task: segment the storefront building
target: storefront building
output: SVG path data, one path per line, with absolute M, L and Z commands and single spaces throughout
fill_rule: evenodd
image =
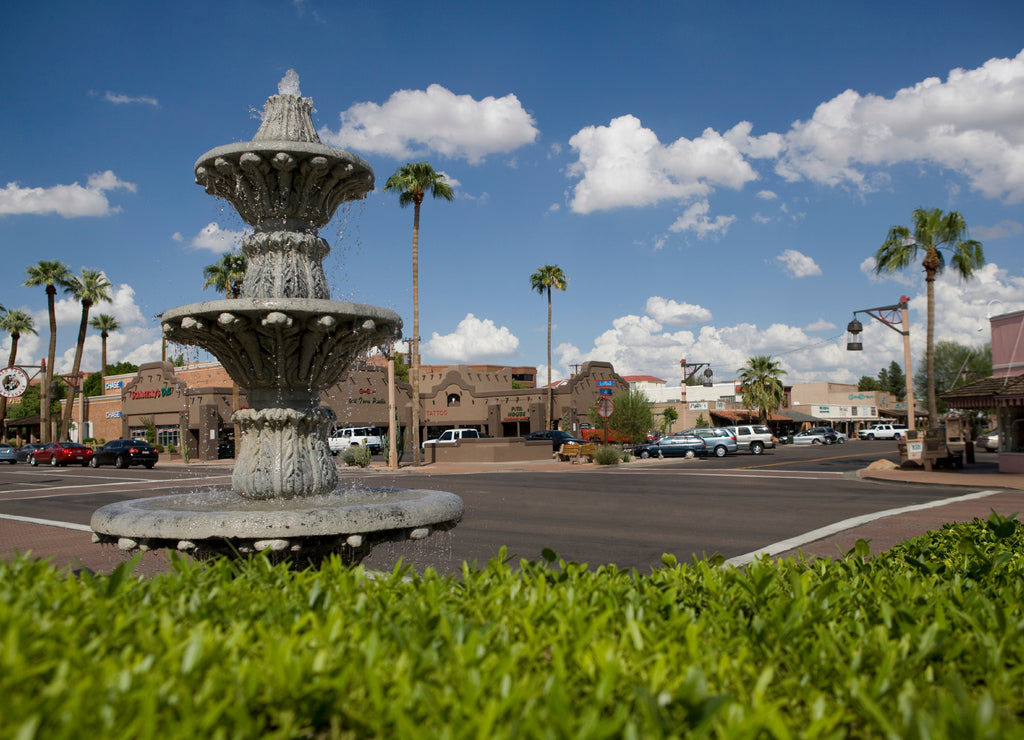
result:
M 188 447 L 190 458 L 209 460 L 233 455 L 233 383 L 218 363 L 203 363 L 178 368 L 165 361 L 143 364 L 135 374 L 107 377 L 103 395 L 76 400 L 73 417 L 82 419 L 82 428 L 73 428 L 74 438 L 108 441 L 119 438 L 145 438 L 150 431 L 161 446 Z M 420 396 L 421 439 L 432 439 L 451 427 L 473 428 L 490 437 L 515 437 L 544 428 L 548 388 L 524 387 L 535 378 L 535 368 L 484 366 L 428 366 L 421 375 Z M 322 393 L 321 404 L 336 413 L 335 427 L 360 426 L 388 427 L 388 372 L 384 363 L 374 359 L 355 365 L 339 382 Z M 616 374 L 610 363 L 588 362 L 572 377 L 555 385 L 552 390 L 556 419 L 576 434 L 589 420 L 589 412 L 600 398 L 628 390 L 628 384 Z M 395 382 L 396 423 L 408 440 L 412 415 L 411 384 Z M 239 407 L 246 406 L 244 389 L 239 389 Z

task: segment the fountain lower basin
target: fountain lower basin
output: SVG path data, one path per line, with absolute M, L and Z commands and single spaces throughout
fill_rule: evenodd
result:
M 346 562 L 355 563 L 367 555 L 374 545 L 388 541 L 417 540 L 454 527 L 462 519 L 464 504 L 455 494 L 425 489 L 338 489 L 332 493 L 289 500 L 252 500 L 227 491 L 180 494 L 131 500 L 103 506 L 94 513 L 91 522 L 95 543 L 115 544 L 124 551 L 172 549 L 200 557 L 215 555 L 245 555 L 268 550 L 301 560 L 315 560 L 336 553 Z

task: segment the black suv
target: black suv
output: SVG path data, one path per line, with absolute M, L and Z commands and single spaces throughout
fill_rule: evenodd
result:
M 97 468 L 105 464 L 111 464 L 120 469 L 126 468 L 132 465 L 141 465 L 152 469 L 158 460 L 159 454 L 149 443 L 143 440 L 119 439 L 108 442 L 96 450 L 90 462 L 91 467 Z

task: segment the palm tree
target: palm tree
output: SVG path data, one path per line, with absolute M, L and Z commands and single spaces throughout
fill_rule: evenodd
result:
M 111 302 L 109 289 L 113 286 L 101 271 L 83 267 L 81 277 L 73 276 L 64 291 L 71 294 L 81 303 L 82 312 L 71 376 L 74 382 L 70 384 L 62 418 L 58 439 L 67 439 L 76 395 L 78 388 L 79 374 L 88 325 L 88 317 L 92 305 L 98 302 Z
M 748 359 L 747 365 L 740 369 L 739 376 L 744 406 L 749 410 L 757 409 L 760 423 L 767 424 L 772 413 L 782 406 L 785 398 L 781 376 L 786 374 L 777 361 L 773 361 L 771 356 L 754 356 Z
M 48 310 L 50 335 L 47 362 L 40 388 L 40 438 L 43 443 L 51 442 L 51 416 L 50 403 L 57 336 L 57 330 L 55 310 L 55 297 L 58 287 L 65 288 L 73 276 L 68 266 L 57 260 L 42 260 L 36 265 L 26 268 L 28 279 L 24 282 L 25 287 L 45 286 Z
M 413 453 L 415 466 L 420 464 L 419 393 L 419 316 L 418 293 L 418 242 L 420 210 L 423 201 L 428 191 L 434 198 L 440 198 L 450 201 L 454 198 L 453 190 L 446 180 L 444 175 L 435 171 L 428 162 L 404 164 L 385 182 L 384 191 L 398 193 L 400 207 L 414 206 L 412 253 L 413 291 L 413 334 L 410 341 L 411 363 Z
M 7 367 L 13 366 L 17 358 L 18 343 L 22 334 L 37 334 L 32 317 L 23 311 L 19 310 L 13 310 L 4 312 L 0 319 L 0 330 L 11 335 L 11 347 Z M 0 426 L 6 416 L 7 398 L 0 395 Z
M 937 275 L 944 271 L 946 260 L 941 250 L 952 251 L 950 263 L 958 276 L 965 280 L 971 277 L 976 269 L 984 265 L 983 245 L 978 241 L 964 239 L 967 229 L 964 217 L 957 211 L 945 213 L 940 209 L 927 209 L 919 208 L 913 211 L 913 229 L 903 226 L 892 226 L 887 239 L 875 254 L 876 273 L 892 273 L 906 268 L 916 262 L 919 252 L 925 253 L 922 265 L 925 271 L 927 307 L 926 366 L 929 426 L 938 425 L 934 362 L 934 315 L 935 311 L 934 284 Z
M 554 413 L 553 404 L 553 393 L 551 373 L 551 344 L 552 322 L 552 289 L 567 290 L 568 280 L 561 269 L 554 265 L 545 265 L 531 276 L 531 288 L 538 293 L 547 296 L 547 382 L 548 392 L 547 415 L 547 429 L 552 429 Z
M 205 267 L 203 271 L 206 280 L 202 286 L 204 290 L 212 286 L 216 291 L 224 294 L 226 298 L 236 299 L 241 297 L 241 290 L 247 269 L 247 259 L 244 254 L 232 253 L 225 253 L 219 262 Z M 238 411 L 240 404 L 240 396 L 237 382 L 232 379 L 232 411 Z
M 206 280 L 202 286 L 204 290 L 211 287 L 228 298 L 240 298 L 241 290 L 247 268 L 247 259 L 245 255 L 236 253 L 225 253 L 217 263 L 206 266 L 203 271 Z
M 105 378 L 107 362 L 107 343 L 110 332 L 120 330 L 121 326 L 118 322 L 115 317 L 107 314 L 99 314 L 89 321 L 89 326 L 101 332 L 101 377 L 100 390 L 101 396 L 105 391 Z

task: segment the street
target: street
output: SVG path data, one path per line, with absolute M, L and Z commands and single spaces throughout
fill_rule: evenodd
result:
M 626 465 L 603 467 L 565 463 L 551 472 L 494 471 L 466 474 L 439 474 L 407 467 L 398 472 L 341 468 L 338 473 L 343 485 L 383 488 L 427 488 L 454 492 L 463 498 L 467 511 L 458 528 L 417 543 L 381 546 L 365 561 L 368 567 L 390 570 L 399 557 L 419 570 L 429 566 L 443 572 L 458 572 L 464 560 L 482 566 L 505 546 L 510 558 L 540 559 L 543 548 L 550 548 L 563 558 L 597 567 L 608 563 L 645 572 L 660 565 L 664 552 L 683 560 L 717 554 L 732 558 L 855 516 L 956 496 L 964 491 L 945 486 L 912 486 L 859 479 L 855 473 L 877 459 L 898 459 L 891 440 L 828 446 L 785 446 L 758 456 L 742 453 L 722 458 L 637 461 Z M 93 510 L 119 500 L 230 486 L 230 465 L 158 466 L 153 470 L 32 467 L 22 464 L 0 468 L 0 526 L 6 554 L 31 548 L 36 555 L 79 560 L 84 567 L 100 568 L 91 556 L 104 548 L 90 544 L 87 529 Z M 150 553 L 146 559 L 166 559 L 164 555 Z

